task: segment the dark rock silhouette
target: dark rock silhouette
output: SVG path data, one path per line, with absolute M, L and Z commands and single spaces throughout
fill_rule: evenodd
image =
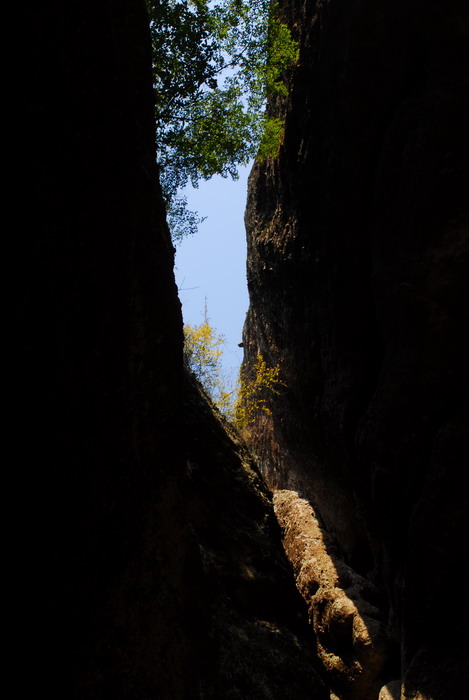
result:
M 468 501 L 460 476 L 467 466 L 468 311 L 469 75 L 469 5 L 464 2 L 309 1 L 298 3 L 285 0 L 281 5 L 300 43 L 300 60 L 290 77 L 290 94 L 285 104 L 271 103 L 270 110 L 287 121 L 278 159 L 257 163 L 251 176 L 246 220 L 248 231 L 248 280 L 251 304 L 244 334 L 246 363 L 253 363 L 259 352 L 273 365 L 280 363 L 288 389 L 273 401 L 273 417 L 260 417 L 252 440 L 264 475 L 271 488 L 292 489 L 310 500 L 337 558 L 379 587 L 391 645 L 395 648 L 369 697 L 376 697 L 381 682 L 401 679 L 407 696 L 444 700 L 465 695 L 468 678 L 467 642 L 457 632 L 468 616 L 453 588 L 458 560 L 465 549 Z M 335 686 L 350 700 L 353 684 L 345 675 Z M 351 634 L 348 646 L 341 640 L 345 653 L 354 654 Z

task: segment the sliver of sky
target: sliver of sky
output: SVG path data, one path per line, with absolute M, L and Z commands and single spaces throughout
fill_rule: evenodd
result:
M 226 340 L 223 358 L 223 368 L 229 380 L 235 380 L 244 352 L 238 345 L 242 340 L 242 329 L 248 305 L 248 298 L 246 278 L 246 243 L 244 223 L 244 214 L 247 192 L 247 180 L 251 166 L 239 169 L 239 179 L 235 181 L 217 176 L 206 182 L 201 182 L 197 189 L 189 187 L 185 191 L 190 209 L 207 219 L 200 225 L 197 233 L 184 239 L 176 247 L 175 275 L 183 311 L 184 322 L 193 325 L 199 325 L 204 319 L 204 306 L 206 301 L 210 323 Z

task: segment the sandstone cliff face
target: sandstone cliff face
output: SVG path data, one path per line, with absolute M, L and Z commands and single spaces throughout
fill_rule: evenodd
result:
M 83 3 L 52 3 L 31 12 L 24 24 L 23 154 L 18 154 L 26 200 L 18 213 L 14 402 L 16 471 L 20 480 L 14 516 L 15 530 L 22 533 L 19 544 L 21 611 L 16 628 L 32 642 L 26 672 L 47 698 L 191 700 L 195 698 L 327 698 L 327 694 L 315 670 L 305 611 L 283 551 L 269 496 L 251 459 L 183 372 L 181 313 L 172 271 L 173 257 L 154 165 L 152 86 L 149 46 L 143 0 Z
M 467 329 L 468 183 L 469 6 L 464 2 L 409 2 L 318 0 L 298 3 L 285 0 L 281 5 L 300 43 L 300 62 L 291 75 L 288 103 L 269 107 L 286 118 L 285 138 L 277 159 L 256 164 L 251 176 L 246 221 L 248 233 L 248 281 L 251 303 L 244 334 L 247 365 L 260 353 L 272 364 L 280 363 L 288 389 L 274 401 L 273 417 L 260 417 L 252 439 L 264 475 L 272 488 L 295 490 L 310 502 L 336 558 L 378 587 L 390 645 L 387 664 L 380 671 L 368 697 L 377 697 L 380 684 L 398 679 L 404 696 L 443 699 L 465 695 L 467 684 L 467 642 L 458 633 L 464 611 L 457 593 L 457 560 L 465 549 L 468 503 L 462 476 L 468 463 L 467 442 Z M 357 654 L 351 636 L 330 650 L 340 656 Z M 357 691 L 347 674 L 335 684 L 348 699 Z

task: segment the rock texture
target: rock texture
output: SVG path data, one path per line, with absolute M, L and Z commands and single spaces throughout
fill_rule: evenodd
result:
M 379 587 L 392 650 L 382 676 L 382 685 L 400 678 L 403 696 L 443 700 L 464 695 L 468 680 L 468 642 L 457 632 L 467 624 L 467 610 L 457 591 L 458 562 L 466 548 L 468 502 L 462 476 L 468 463 L 467 436 L 468 341 L 468 236 L 469 5 L 461 0 L 437 1 L 335 0 L 282 1 L 283 11 L 300 43 L 300 61 L 291 74 L 287 103 L 269 105 L 274 114 L 286 116 L 285 136 L 278 158 L 256 164 L 251 175 L 246 220 L 248 232 L 248 281 L 251 304 L 243 336 L 248 365 L 261 353 L 272 365 L 280 363 L 288 389 L 273 401 L 273 416 L 259 418 L 252 440 L 264 475 L 272 488 L 295 490 L 310 501 L 336 558 Z
M 18 634 L 30 642 L 24 670 L 34 684 L 34 693 L 43 692 L 50 698 L 90 700 L 191 700 L 195 698 L 298 698 L 324 700 L 329 696 L 315 670 L 305 608 L 282 550 L 270 497 L 252 461 L 183 371 L 182 320 L 172 270 L 173 257 L 154 162 L 152 82 L 147 21 L 143 0 L 97 0 L 93 3 L 55 2 L 30 10 L 23 24 L 22 151 L 16 154 L 21 167 L 22 205 L 17 213 L 18 227 L 15 276 L 16 320 L 12 411 L 17 501 L 14 505 L 19 602 L 15 611 Z
M 280 532 L 272 507 L 271 498 L 246 448 L 195 387 L 188 391 L 185 416 L 187 453 L 186 481 L 183 487 L 184 507 L 197 547 L 191 572 L 194 599 L 198 620 L 191 632 L 199 637 L 198 656 L 201 666 L 199 685 L 195 697 L 244 699 L 271 698 L 314 698 L 327 700 L 329 695 L 317 674 L 314 637 L 307 628 L 305 611 L 280 543 Z
M 279 522 L 284 531 L 284 543 L 285 551 L 294 568 L 297 586 L 303 597 L 308 603 L 310 617 L 317 636 L 316 653 L 336 688 L 340 688 L 348 700 L 376 700 L 381 685 L 380 680 L 386 668 L 390 651 L 385 622 L 380 606 L 381 598 L 379 591 L 367 580 L 358 574 L 337 557 L 333 558 L 334 546 L 322 529 L 310 503 L 293 491 L 279 489 L 274 496 L 275 511 Z

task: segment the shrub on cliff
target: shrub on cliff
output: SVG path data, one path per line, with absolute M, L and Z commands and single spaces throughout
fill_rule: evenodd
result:
M 260 353 L 254 365 L 249 369 L 243 365 L 240 371 L 230 416 L 233 423 L 240 431 L 246 430 L 250 424 L 254 423 L 260 413 L 271 415 L 271 403 L 274 395 L 279 395 L 286 385 L 282 379 L 280 365 L 269 366 Z
M 262 355 L 258 355 L 255 365 L 248 370 L 245 366 L 242 367 L 234 387 L 230 389 L 229 384 L 224 374 L 221 361 L 225 339 L 210 324 L 205 306 L 204 321 L 198 326 L 184 325 L 184 357 L 186 366 L 200 383 L 218 408 L 239 431 L 243 431 L 254 422 L 259 413 L 271 414 L 271 403 L 273 395 L 278 394 L 286 386 L 281 377 L 281 370 L 279 365 L 272 367 L 267 364 Z
M 209 322 L 205 307 L 204 321 L 198 325 L 184 324 L 184 359 L 186 366 L 201 384 L 210 397 L 217 405 L 222 404 L 226 399 L 227 390 L 221 363 L 221 359 L 223 352 L 222 348 L 225 342 L 224 337 L 216 332 Z

